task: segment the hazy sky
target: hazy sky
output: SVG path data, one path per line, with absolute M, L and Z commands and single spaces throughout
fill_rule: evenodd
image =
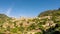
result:
M 36 16 L 40 13 L 46 10 L 56 9 L 60 7 L 60 0 L 0 0 L 0 13 L 3 13 L 9 16 L 13 16 L 18 17 L 23 16 L 28 17 L 32 17 Z

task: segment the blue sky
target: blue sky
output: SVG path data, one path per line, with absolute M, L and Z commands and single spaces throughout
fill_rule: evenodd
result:
M 0 0 L 0 13 L 3 13 L 9 16 L 20 17 L 21 16 L 28 17 L 32 17 L 36 16 L 40 13 L 44 11 L 49 10 L 56 9 L 60 7 L 60 0 Z

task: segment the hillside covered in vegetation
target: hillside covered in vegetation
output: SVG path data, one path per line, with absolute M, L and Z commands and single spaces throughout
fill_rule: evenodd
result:
M 0 14 L 0 34 L 60 34 L 60 9 L 56 9 L 58 10 L 51 10 L 45 11 L 41 13 L 36 17 L 32 18 L 20 17 L 21 18 L 8 17 L 8 16 L 4 14 Z

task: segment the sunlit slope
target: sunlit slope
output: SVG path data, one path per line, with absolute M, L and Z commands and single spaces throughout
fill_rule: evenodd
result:
M 0 14 L 0 34 L 55 34 L 56 32 L 60 34 L 60 9 L 56 10 L 51 10 L 45 11 L 39 14 L 38 17 L 31 18 L 21 17 L 20 18 L 8 17 L 8 16 L 4 14 Z

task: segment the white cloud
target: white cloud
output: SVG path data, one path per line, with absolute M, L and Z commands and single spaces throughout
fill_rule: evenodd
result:
M 7 9 L 6 14 L 7 15 L 9 16 L 12 10 L 12 8 L 8 8 L 10 9 Z

